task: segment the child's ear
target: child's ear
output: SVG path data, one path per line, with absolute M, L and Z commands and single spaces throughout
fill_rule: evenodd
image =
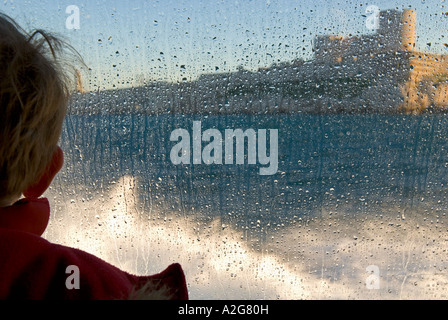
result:
M 38 182 L 31 186 L 23 193 L 25 198 L 32 199 L 36 199 L 42 196 L 48 188 L 52 182 L 57 173 L 61 170 L 63 165 L 64 161 L 63 151 L 58 146 L 52 157 L 52 159 L 41 178 Z

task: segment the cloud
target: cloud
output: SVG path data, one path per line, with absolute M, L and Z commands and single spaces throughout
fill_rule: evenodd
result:
M 137 179 L 126 175 L 112 186 L 109 193 L 88 200 L 71 199 L 54 206 L 56 211 L 45 237 L 51 241 L 78 248 L 98 256 L 128 272 L 140 275 L 158 273 L 174 262 L 180 262 L 185 270 L 192 299 L 199 299 L 427 299 L 446 299 L 448 281 L 446 255 L 448 237 L 442 221 L 418 214 L 405 217 L 394 207 L 374 208 L 378 215 L 368 215 L 354 212 L 349 208 L 339 208 L 337 212 L 323 208 L 318 218 L 297 220 L 296 225 L 267 233 L 265 243 L 251 243 L 233 226 L 223 226 L 218 219 L 205 221 L 191 215 L 145 208 L 138 202 L 136 194 Z M 380 273 L 380 290 L 369 290 L 365 284 L 369 275 L 365 269 L 371 265 L 378 266 Z

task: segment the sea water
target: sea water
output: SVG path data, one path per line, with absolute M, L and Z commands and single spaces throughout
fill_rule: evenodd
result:
M 191 297 L 197 299 L 294 299 L 379 298 L 384 299 L 429 298 L 447 298 L 448 273 L 447 190 L 448 170 L 448 117 L 439 115 L 416 116 L 380 115 L 296 115 L 183 116 L 179 115 L 69 115 L 66 120 L 61 141 L 67 162 L 47 195 L 52 203 L 52 220 L 45 237 L 52 241 L 88 251 L 129 272 L 137 274 L 157 273 L 173 262 L 180 262 L 185 269 Z M 171 132 L 181 128 L 192 128 L 194 121 L 201 121 L 204 129 L 278 130 L 278 173 L 271 176 L 259 175 L 260 165 L 172 164 L 170 153 L 175 143 L 170 140 Z

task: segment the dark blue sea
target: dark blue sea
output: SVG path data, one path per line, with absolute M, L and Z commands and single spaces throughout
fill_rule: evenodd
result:
M 446 298 L 448 259 L 446 253 L 447 245 L 448 117 L 441 115 L 406 116 L 400 115 L 295 115 L 182 116 L 178 115 L 147 116 L 143 115 L 72 115 L 67 117 L 61 141 L 67 162 L 50 191 L 54 212 L 49 239 L 92 252 L 133 273 L 157 272 L 170 262 L 181 262 L 186 270 L 192 296 L 196 298 L 278 299 L 351 298 Z M 192 131 L 194 121 L 201 121 L 203 130 L 216 129 L 223 132 L 227 129 L 278 129 L 278 173 L 271 176 L 259 175 L 261 164 L 227 165 L 174 165 L 170 159 L 171 148 L 177 143 L 170 141 L 171 132 L 180 128 Z M 375 289 L 368 285 L 372 265 L 380 269 Z

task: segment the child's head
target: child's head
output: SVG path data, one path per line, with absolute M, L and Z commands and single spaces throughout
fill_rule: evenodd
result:
M 10 205 L 19 198 L 26 189 L 38 181 L 43 174 L 56 149 L 61 132 L 69 97 L 68 82 L 61 67 L 56 58 L 56 52 L 61 50 L 61 42 L 55 38 L 41 31 L 37 31 L 30 35 L 25 32 L 11 19 L 4 15 L 0 14 L 0 185 L 0 207 Z

